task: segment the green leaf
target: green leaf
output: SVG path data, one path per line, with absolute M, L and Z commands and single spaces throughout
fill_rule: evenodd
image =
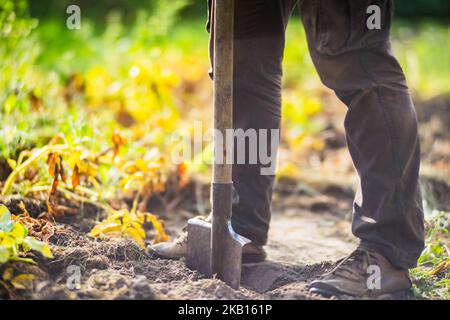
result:
M 14 226 L 10 233 L 10 235 L 14 236 L 15 237 L 17 242 L 22 242 L 22 240 L 26 237 L 27 233 L 27 230 L 22 224 L 18 223 L 14 223 Z
M 24 240 L 24 244 L 23 242 L 24 247 L 24 251 L 34 250 L 35 251 L 39 252 L 45 257 L 49 258 L 53 258 L 53 256 L 50 249 L 48 245 L 32 237 L 27 236 Z
M 8 232 L 13 229 L 14 223 L 11 219 L 11 214 L 9 210 L 6 206 L 0 204 L 0 230 L 7 232 Z
M 0 246 L 0 264 L 8 262 L 10 257 L 10 251 L 5 247 L 1 245 Z

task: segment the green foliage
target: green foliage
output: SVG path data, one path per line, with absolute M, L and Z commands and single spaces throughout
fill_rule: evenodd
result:
M 0 152 L 4 155 L 10 155 L 15 149 L 19 149 L 24 146 L 27 134 L 21 130 L 23 122 L 16 122 L 12 126 L 6 119 L 6 115 L 10 115 L 19 112 L 23 115 L 27 113 L 30 107 L 29 98 L 29 94 L 35 89 L 34 80 L 33 63 L 38 51 L 34 36 L 30 34 L 37 25 L 37 20 L 29 18 L 27 14 L 27 1 L 23 0 L 1 0 L 0 5 L 0 75 L 0 115 L 2 143 L 0 143 Z
M 395 0 L 396 16 L 410 19 L 427 17 L 444 18 L 450 16 L 450 4 L 448 0 Z M 104 13 L 105 12 L 119 8 L 130 13 L 130 15 L 143 8 L 148 8 L 153 1 L 133 0 L 102 0 L 94 2 L 89 0 L 77 0 L 76 3 L 86 10 L 88 16 L 94 19 L 101 20 Z M 36 0 L 31 2 L 32 6 L 32 12 L 39 17 L 43 17 L 56 14 L 58 12 L 64 11 L 67 6 L 75 2 L 71 0 Z M 203 18 L 206 11 L 206 0 L 191 0 L 187 9 L 183 11 L 183 18 L 188 17 Z
M 181 115 L 173 94 L 180 82 L 180 77 L 188 77 L 196 87 L 200 71 L 208 69 L 198 61 L 187 60 L 175 50 L 166 47 L 170 42 L 164 37 L 174 22 L 178 11 L 187 3 L 183 0 L 170 2 L 152 1 L 151 11 L 139 11 L 135 22 L 132 26 L 125 28 L 120 14 L 113 12 L 108 15 L 106 25 L 101 32 L 88 20 L 83 20 L 81 30 L 68 30 L 63 20 L 55 19 L 42 24 L 34 32 L 31 47 L 39 44 L 43 49 L 39 55 L 28 61 L 28 69 L 35 77 L 29 85 L 39 84 L 24 100 L 27 106 L 26 111 L 12 106 L 9 112 L 1 112 L 2 121 L 7 124 L 2 130 L 7 138 L 0 142 L 5 157 L 13 171 L 3 185 L 3 194 L 18 193 L 27 194 L 47 192 L 48 214 L 53 217 L 63 212 L 51 202 L 57 191 L 68 197 L 82 201 L 102 203 L 104 199 L 115 197 L 121 192 L 138 193 L 137 198 L 150 196 L 150 192 L 163 190 L 170 164 L 166 161 L 164 166 L 157 164 L 163 153 L 167 159 L 170 154 L 169 132 L 173 132 L 179 125 Z M 158 240 L 164 239 L 162 226 L 154 217 L 153 224 L 158 232 Z M 18 129 L 21 133 L 21 144 L 14 145 L 11 140 L 19 136 Z M 59 137 L 62 143 L 54 145 L 53 137 Z M 65 181 L 66 174 L 71 177 L 72 183 Z M 179 74 L 177 70 L 187 70 L 186 74 Z M 133 229 L 123 228 L 127 232 L 133 234 Z M 123 139 L 118 132 L 123 130 Z M 15 81 L 15 74 L 9 77 Z M 187 180 L 180 175 L 180 181 Z M 22 124 L 17 129 L 13 125 Z M 111 148 L 111 139 L 115 145 Z
M 114 11 L 120 11 L 125 13 L 125 23 L 133 23 L 136 19 L 138 12 L 142 10 L 146 10 L 153 14 L 153 10 L 163 2 L 167 3 L 167 8 L 171 2 L 160 0 L 99 0 L 94 2 L 91 0 L 30 0 L 30 9 L 32 16 L 41 19 L 51 19 L 63 15 L 65 15 L 66 9 L 69 5 L 77 5 L 81 8 L 83 18 L 95 21 L 96 24 L 103 25 L 106 23 L 105 16 Z M 199 2 L 197 1 L 189 0 L 189 2 L 194 3 Z M 206 2 L 202 4 L 206 6 Z
M 429 223 L 429 229 L 426 240 L 426 246 L 421 256 L 418 261 L 418 267 L 412 270 L 411 274 L 414 280 L 414 285 L 413 289 L 415 297 L 419 298 L 436 299 L 450 299 L 450 237 L 448 229 L 448 219 L 449 213 L 445 212 L 435 212 L 432 219 Z
M 141 11 L 137 20 L 131 27 L 124 28 L 120 15 L 113 13 L 108 16 L 108 23 L 100 34 L 88 20 L 84 20 L 81 30 L 72 31 L 65 28 L 65 20 L 53 20 L 43 23 L 23 40 L 27 45 L 27 49 L 17 46 L 5 58 L 40 51 L 39 55 L 28 56 L 23 67 L 28 77 L 21 77 L 18 72 L 10 73 L 0 80 L 10 83 L 22 83 L 21 91 L 11 90 L 11 97 L 1 104 L 0 120 L 4 124 L 0 129 L 1 134 L 0 149 L 5 159 L 17 159 L 21 151 L 45 146 L 51 138 L 60 133 L 66 137 L 68 143 L 86 147 L 92 152 L 98 152 L 110 146 L 110 139 L 106 139 L 122 122 L 127 126 L 131 125 L 117 118 L 123 117 L 136 124 L 128 134 L 132 142 L 124 148 L 138 157 L 156 145 L 164 148 L 166 133 L 176 127 L 179 113 L 172 93 L 180 82 L 180 76 L 177 70 L 186 70 L 189 77 L 207 69 L 201 62 L 184 61 L 175 49 L 166 49 L 168 40 L 163 36 L 173 24 L 177 13 L 185 4 L 185 0 L 177 0 L 168 5 L 163 1 L 152 1 L 152 13 Z M 161 123 L 146 137 L 147 141 L 136 143 L 135 139 L 141 139 L 149 124 Z M 9 11 L 14 12 L 18 8 L 13 8 Z M 21 102 L 16 99 L 20 94 Z M 21 13 L 25 16 L 26 8 Z
M 411 18 L 421 18 L 428 17 L 445 18 L 450 16 L 450 2 L 447 0 L 416 0 L 412 1 L 408 0 L 395 0 L 396 15 L 400 17 Z
M 394 29 L 393 36 L 394 48 L 396 55 L 405 71 L 408 83 L 414 94 L 420 98 L 425 99 L 450 92 L 450 56 L 447 51 L 450 46 L 450 28 L 444 25 L 429 23 L 422 23 L 417 26 L 406 25 L 399 22 Z
M 13 263 L 19 261 L 27 263 L 35 263 L 33 259 L 27 257 L 27 253 L 31 251 L 37 252 L 48 258 L 53 258 L 52 252 L 47 244 L 28 235 L 28 229 L 20 222 L 14 219 L 7 207 L 0 205 L 0 286 L 12 294 L 12 289 L 32 289 L 35 275 L 19 273 L 15 272 Z
M 10 211 L 4 206 L 0 204 L 0 265 L 4 264 L 10 261 L 16 261 L 33 262 L 33 260 L 24 256 L 28 251 L 32 250 L 41 253 L 44 257 L 51 258 L 53 257 L 48 245 L 32 237 L 28 236 L 28 230 L 20 223 L 13 221 Z
M 125 210 L 116 211 L 103 221 L 97 224 L 91 231 L 91 236 L 96 237 L 108 237 L 112 238 L 117 237 L 126 237 L 135 241 L 141 248 L 145 249 L 144 239 L 146 238 L 146 234 L 142 224 L 147 222 L 151 222 L 156 232 L 155 236 L 154 243 L 164 242 L 170 240 L 164 230 L 162 221 L 152 214 Z

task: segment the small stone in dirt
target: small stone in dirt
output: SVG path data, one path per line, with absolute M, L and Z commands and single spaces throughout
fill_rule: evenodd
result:
M 133 299 L 144 300 L 151 300 L 156 299 L 156 296 L 148 280 L 145 276 L 141 275 L 132 280 L 130 287 L 132 293 L 132 297 Z
M 218 285 L 214 293 L 217 298 L 221 299 L 232 296 L 234 295 L 233 289 L 223 284 L 218 284 Z
M 127 285 L 125 276 L 121 275 L 117 272 L 112 272 L 112 270 L 103 270 L 93 274 L 88 278 L 87 283 L 90 287 L 95 288 L 99 290 L 105 291 L 110 290 L 116 290 L 126 286 Z
M 330 205 L 328 203 L 324 202 L 314 202 L 316 203 L 312 203 L 310 208 L 312 212 L 330 211 L 331 209 Z

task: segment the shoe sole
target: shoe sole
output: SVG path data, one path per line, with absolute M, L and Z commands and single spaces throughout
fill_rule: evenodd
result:
M 390 293 L 386 293 L 378 295 L 373 295 L 359 296 L 351 295 L 335 291 L 312 287 L 309 291 L 312 294 L 317 294 L 322 296 L 326 298 L 330 298 L 334 297 L 338 298 L 347 297 L 364 299 L 387 300 L 406 300 L 410 298 L 411 294 L 411 290 L 409 289 L 401 291 Z
M 266 260 L 266 256 L 265 255 L 257 254 L 243 254 L 242 257 L 242 262 L 243 264 L 258 263 L 264 262 Z
M 185 257 L 186 256 L 179 256 L 181 257 L 173 256 L 165 256 L 155 251 L 152 251 L 146 250 L 146 253 L 147 257 L 152 258 L 158 258 L 168 260 L 179 260 Z

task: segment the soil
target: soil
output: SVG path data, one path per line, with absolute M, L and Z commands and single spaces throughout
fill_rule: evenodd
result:
M 309 294 L 307 288 L 308 283 L 330 269 L 333 265 L 332 261 L 343 257 L 353 249 L 355 244 L 349 232 L 350 224 L 346 213 L 350 211 L 351 198 L 339 199 L 322 194 L 314 196 L 292 193 L 287 202 L 290 207 L 276 208 L 274 212 L 269 244 L 266 248 L 268 253 L 268 261 L 260 264 L 247 264 L 243 266 L 242 289 L 235 291 L 217 279 L 206 279 L 200 274 L 185 267 L 184 261 L 166 260 L 150 258 L 134 242 L 122 239 L 98 240 L 90 238 L 74 220 L 71 224 L 60 223 L 54 235 L 49 239 L 55 259 L 47 260 L 37 257 L 38 267 L 20 263 L 18 269 L 40 275 L 33 291 L 18 292 L 17 298 L 46 299 L 268 299 L 320 298 Z M 71 283 L 73 265 L 81 271 L 80 289 L 70 290 L 67 283 Z M 182 225 L 182 219 L 174 219 L 168 222 L 167 229 L 170 234 L 175 235 Z M 324 209 L 338 205 L 342 210 L 339 214 L 331 214 Z M 317 202 L 323 203 L 323 208 L 316 206 Z M 34 203 L 38 209 L 40 204 Z
M 275 204 L 267 249 L 268 260 L 263 263 L 243 265 L 241 290 L 233 290 L 218 279 L 207 279 L 197 272 L 186 268 L 184 261 L 168 260 L 150 258 L 134 242 L 122 239 L 100 240 L 90 238 L 83 229 L 86 222 L 80 223 L 75 219 L 69 223 L 58 222 L 55 233 L 49 240 L 55 259 L 47 260 L 35 255 L 38 265 L 20 264 L 17 270 L 38 275 L 33 291 L 20 291 L 12 298 L 27 299 L 324 299 L 308 292 L 308 284 L 312 281 L 333 268 L 335 261 L 349 254 L 357 244 L 350 231 L 350 216 L 352 200 L 348 190 L 332 186 L 321 189 L 313 189 L 315 194 L 304 193 L 303 188 L 291 180 L 280 180 L 276 186 L 274 198 Z M 166 228 L 170 235 L 176 236 L 185 221 L 186 211 L 181 214 L 174 213 L 173 219 L 168 220 Z M 80 287 L 70 290 L 68 284 L 72 284 L 73 266 L 80 270 Z M 294 190 L 287 195 L 287 189 Z M 277 198 L 283 197 L 283 203 Z M 38 203 L 32 202 L 39 208 Z
M 97 220 L 102 217 L 102 211 L 91 205 L 75 208 L 79 213 L 55 221 L 55 232 L 49 239 L 55 259 L 47 260 L 39 256 L 33 257 L 38 261 L 37 265 L 15 263 L 15 269 L 37 275 L 33 290 L 20 290 L 13 292 L 0 291 L 0 297 L 20 299 L 323 299 L 308 293 L 308 283 L 333 268 L 335 261 L 350 253 L 357 244 L 350 231 L 351 210 L 353 193 L 354 173 L 348 173 L 348 179 L 331 179 L 313 174 L 311 170 L 307 176 L 315 178 L 309 180 L 281 179 L 276 183 L 272 222 L 267 247 L 268 259 L 265 263 L 243 265 L 241 290 L 233 290 L 218 279 L 207 279 L 197 272 L 187 269 L 183 261 L 152 259 L 132 241 L 122 239 L 100 240 L 89 237 L 88 232 Z M 438 172 L 431 170 L 422 177 L 426 200 L 434 208 L 449 211 L 448 195 L 450 191 L 448 176 L 448 167 L 441 167 L 449 163 L 450 149 L 441 148 L 449 145 L 450 136 L 443 113 L 448 117 L 448 98 L 442 98 L 428 104 L 439 106 L 434 108 L 438 116 L 429 111 L 430 106 L 418 108 L 423 146 L 426 151 L 424 167 L 437 165 Z M 209 211 L 203 203 L 208 203 L 207 185 L 192 183 L 183 195 L 183 200 L 160 212 L 166 222 L 167 231 L 173 238 L 179 233 L 187 218 Z M 351 161 L 345 150 L 345 139 L 342 135 L 342 130 L 335 130 L 330 126 L 325 141 L 330 144 L 326 158 L 340 159 L 339 166 L 351 169 Z M 46 210 L 45 200 L 16 197 L 0 198 L 0 203 L 6 204 L 12 212 L 20 212 L 19 203 L 23 200 L 30 215 L 36 217 Z M 79 271 L 80 276 L 79 287 L 73 288 L 75 275 Z M 446 101 L 446 108 L 439 107 L 442 100 Z M 70 203 L 64 203 L 68 207 L 75 207 Z M 333 173 L 334 163 L 329 170 Z

